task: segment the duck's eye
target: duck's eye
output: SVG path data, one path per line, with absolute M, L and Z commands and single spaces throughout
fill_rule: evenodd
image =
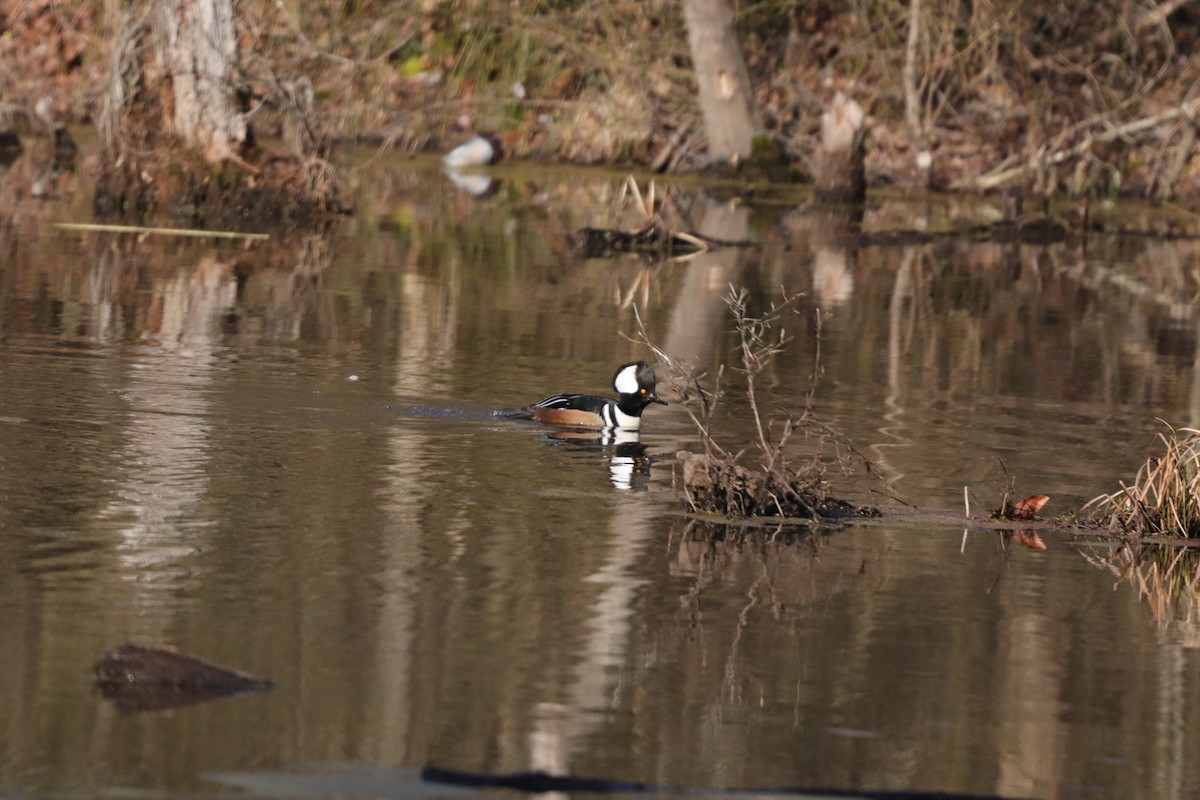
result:
M 640 391 L 640 394 L 646 394 L 647 390 L 644 388 L 642 388 L 638 391 Z

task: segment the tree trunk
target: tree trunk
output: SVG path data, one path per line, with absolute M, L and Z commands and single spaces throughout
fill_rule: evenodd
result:
M 196 150 L 209 162 L 220 162 L 239 153 L 247 137 L 247 122 L 237 107 L 234 85 L 238 63 L 238 43 L 233 0 L 157 0 L 160 53 L 160 60 L 171 80 L 173 107 L 169 121 L 175 136 L 185 145 Z
M 683 10 L 698 87 L 699 102 L 704 116 L 710 159 L 737 161 L 750 155 L 753 136 L 759 127 L 749 77 L 733 24 L 733 15 L 727 0 L 683 0 Z
M 834 203 L 860 203 L 865 197 L 865 139 L 866 135 L 865 116 L 860 105 L 837 91 L 822 116 L 821 144 L 817 159 L 816 193 L 818 201 Z
M 303 119 L 292 140 L 306 151 L 284 158 L 257 148 L 238 93 L 242 78 L 234 0 L 107 0 L 114 37 L 109 83 L 101 116 L 105 155 L 96 182 L 94 205 L 97 214 L 192 216 L 197 227 L 237 228 L 283 222 L 291 224 L 342 212 L 334 168 L 310 150 L 317 140 Z M 273 79 L 275 105 L 300 114 L 309 108 L 310 87 L 303 75 L 283 86 Z
M 916 152 L 914 162 L 919 188 L 927 190 L 930 186 L 931 177 L 932 157 L 928 142 L 928 126 L 921 107 L 921 99 L 917 77 L 917 63 L 922 24 L 922 0 L 910 0 L 905 62 L 902 74 L 905 94 L 905 117 L 913 148 Z

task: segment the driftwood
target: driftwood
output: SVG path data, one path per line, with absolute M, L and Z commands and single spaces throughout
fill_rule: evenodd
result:
M 859 247 L 876 246 L 912 246 L 932 243 L 941 240 L 972 240 L 998 243 L 1041 244 L 1051 244 L 1064 241 L 1068 232 L 1063 224 L 1044 216 L 1035 216 L 1025 219 L 1007 221 L 937 232 L 904 229 L 860 234 L 857 243 Z
M 826 798 L 855 798 L 859 800 L 926 800 L 947 795 L 925 791 L 890 790 L 849 790 L 836 788 L 791 786 L 755 788 L 666 785 L 570 775 L 549 774 L 541 771 L 514 773 L 479 773 L 454 770 L 428 765 L 421 770 L 421 779 L 430 783 L 474 789 L 505 789 L 532 795 L 553 793 L 572 796 L 580 794 L 609 795 L 672 795 L 690 797 L 709 795 L 718 797 L 761 794 L 778 795 L 800 799 L 819 796 Z M 1000 800 L 992 795 L 971 795 L 976 800 Z
M 104 654 L 94 666 L 95 678 L 103 696 L 125 711 L 161 710 L 250 691 L 261 691 L 273 688 L 271 681 L 179 653 L 171 648 L 124 644 Z
M 937 231 L 928 231 L 905 229 L 859 234 L 858 246 L 906 246 L 926 244 L 945 239 L 982 241 L 1004 244 L 1022 244 L 1039 245 L 1052 244 L 1064 241 L 1068 233 L 1067 227 L 1057 220 L 1043 213 L 1022 213 L 1023 197 L 1020 191 L 1013 190 L 1004 194 L 1004 219 L 995 222 Z M 1086 204 L 1078 221 L 1079 230 L 1086 231 L 1089 224 Z
M 187 229 L 109 224 L 85 223 L 56 223 L 55 226 L 63 229 L 83 231 L 142 234 L 151 234 L 184 237 L 259 240 L 265 240 L 270 238 L 270 234 L 235 232 L 237 231 L 216 231 L 200 229 Z
M 752 242 L 725 241 L 690 232 L 672 231 L 657 223 L 652 223 L 637 231 L 629 232 L 615 229 L 581 228 L 569 237 L 569 244 L 574 251 L 585 258 L 603 258 L 624 253 L 643 253 L 662 258 L 668 258 L 702 252 L 722 247 L 752 247 Z
M 651 181 L 645 198 L 633 177 L 628 176 L 622 192 L 632 195 L 635 206 L 645 221 L 640 229 L 630 232 L 615 229 L 581 228 L 569 237 L 569 245 L 577 253 L 586 258 L 602 258 L 624 253 L 639 253 L 663 259 L 694 254 L 722 247 L 753 247 L 753 242 L 720 240 L 692 232 L 673 230 L 664 223 L 655 203 L 655 183 Z

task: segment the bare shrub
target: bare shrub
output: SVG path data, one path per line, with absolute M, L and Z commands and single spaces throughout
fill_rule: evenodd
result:
M 832 497 L 826 474 L 830 461 L 825 448 L 832 444 L 836 452 L 831 461 L 849 471 L 853 456 L 870 468 L 868 461 L 856 452 L 844 436 L 815 416 L 813 409 L 814 394 L 820 375 L 819 352 L 806 401 L 798 415 L 789 414 L 780 422 L 767 415 L 759 394 L 759 379 L 772 360 L 784 349 L 791 339 L 779 325 L 785 314 L 794 313 L 798 295 L 784 295 L 757 316 L 749 310 L 749 292 L 731 286 L 724 299 L 731 313 L 738 341 L 736 370 L 743 378 L 746 403 L 754 422 L 756 436 L 754 456 L 724 447 L 714 435 L 714 415 L 724 394 L 724 367 L 718 370 L 707 389 L 693 365 L 668 355 L 650 341 L 642 327 L 640 336 L 667 368 L 670 382 L 700 436 L 703 453 L 681 451 L 675 456 L 685 507 L 693 513 L 714 514 L 729 518 L 764 517 L 815 518 L 829 513 L 873 513 Z M 794 457 L 792 446 L 798 437 L 807 441 L 812 452 L 805 458 Z

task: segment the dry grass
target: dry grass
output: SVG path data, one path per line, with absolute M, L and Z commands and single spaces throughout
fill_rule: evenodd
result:
M 1094 498 L 1083 509 L 1093 509 L 1092 518 L 1110 529 L 1137 536 L 1170 536 L 1190 539 L 1200 537 L 1200 430 L 1188 428 L 1173 429 L 1159 435 L 1165 451 L 1161 456 L 1153 456 L 1144 463 L 1131 485 L 1122 484 L 1119 491 Z

